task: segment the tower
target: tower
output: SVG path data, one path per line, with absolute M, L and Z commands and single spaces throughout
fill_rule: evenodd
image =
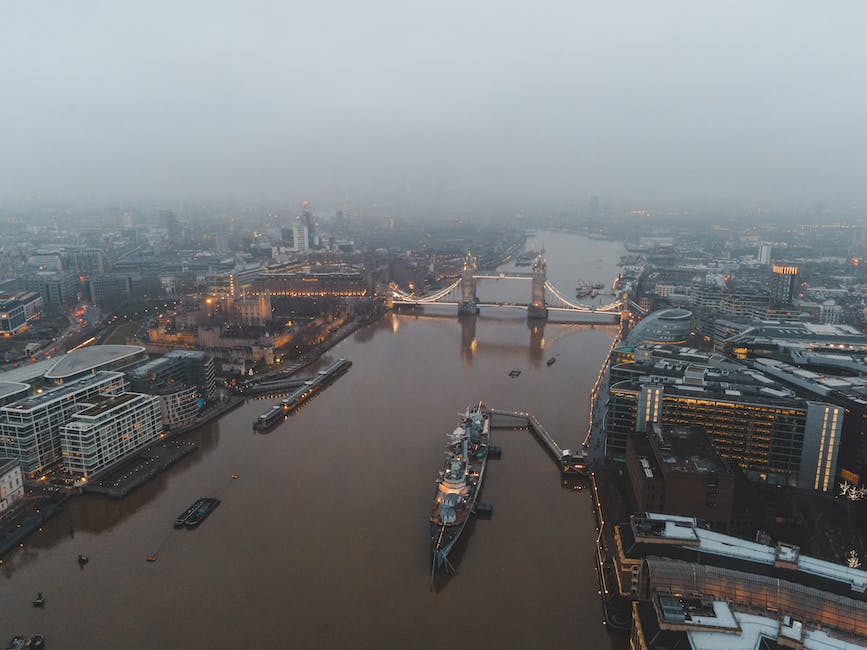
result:
M 477 267 L 477 258 L 468 252 L 464 261 L 464 267 L 461 274 L 460 288 L 461 292 L 461 299 L 458 309 L 458 314 L 475 314 L 479 311 L 476 302 L 476 292 L 475 281 L 473 274 Z
M 772 274 L 770 284 L 770 292 L 771 300 L 774 305 L 788 305 L 792 303 L 797 294 L 799 283 L 798 273 L 800 269 L 794 265 L 784 265 L 774 264 L 772 267 Z
M 772 248 L 770 242 L 761 242 L 758 253 L 758 261 L 760 265 L 766 266 L 770 264 Z
M 540 252 L 535 259 L 532 268 L 533 274 L 532 279 L 531 302 L 528 308 L 528 318 L 534 318 L 547 319 L 548 313 L 546 302 L 545 291 L 547 264 L 545 259 Z

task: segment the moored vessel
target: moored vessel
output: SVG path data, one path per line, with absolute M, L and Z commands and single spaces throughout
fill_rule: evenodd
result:
M 184 526 L 189 518 L 203 505 L 205 498 L 199 498 L 186 510 L 177 517 L 174 523 L 174 528 L 180 528 Z
M 196 527 L 206 518 L 207 518 L 220 503 L 219 499 L 213 498 L 204 498 L 198 508 L 186 519 L 185 524 L 188 528 L 192 528 Z
M 475 508 L 482 486 L 488 457 L 490 438 L 490 417 L 482 402 L 467 409 L 458 426 L 450 435 L 445 450 L 445 459 L 439 474 L 430 520 L 430 529 L 432 556 L 432 571 L 445 565 L 449 554 L 458 540 Z

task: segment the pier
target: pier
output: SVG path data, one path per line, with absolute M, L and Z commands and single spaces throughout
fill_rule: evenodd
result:
M 511 411 L 496 409 L 489 409 L 492 419 L 491 423 L 493 427 L 493 416 L 506 417 L 523 421 L 521 428 L 528 428 L 539 441 L 559 465 L 563 452 L 560 446 L 556 443 L 550 434 L 541 424 L 535 416 L 527 412 Z
M 299 387 L 278 403 L 274 405 L 264 413 L 258 417 L 254 423 L 254 428 L 263 430 L 272 427 L 285 416 L 294 412 L 323 388 L 327 386 L 351 367 L 352 362 L 341 358 L 309 379 L 302 381 Z
M 518 428 L 525 428 L 529 430 L 558 465 L 562 475 L 584 475 L 586 470 L 586 453 L 582 450 L 576 452 L 561 448 L 548 431 L 533 414 L 527 412 L 513 411 L 498 409 L 488 409 L 491 416 L 491 426 L 494 426 L 494 416 L 519 420 Z

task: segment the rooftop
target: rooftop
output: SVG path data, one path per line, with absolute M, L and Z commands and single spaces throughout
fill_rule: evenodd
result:
M 96 369 L 102 366 L 115 363 L 145 352 L 145 348 L 140 346 L 124 345 L 94 345 L 69 352 L 55 362 L 54 366 L 44 373 L 44 377 L 48 379 L 65 379 L 87 371 Z
M 655 446 L 659 453 L 660 467 L 663 473 L 676 472 L 730 474 L 731 471 L 705 433 L 697 427 L 675 426 L 664 426 L 654 422 L 652 429 Z
M 0 381 L 0 401 L 14 396 L 20 394 L 28 392 L 30 390 L 30 386 L 25 383 L 5 381 Z
M 788 565 L 797 572 L 817 577 L 847 586 L 850 593 L 863 595 L 867 589 L 867 571 L 861 570 L 800 554 L 797 547 L 781 543 L 774 547 L 708 530 L 696 518 L 653 513 L 636 513 L 630 517 L 630 526 L 636 541 L 658 540 L 662 543 L 679 544 L 695 550 L 703 556 L 719 556 L 773 567 L 782 564 Z
M 10 404 L 0 407 L 4 410 L 11 409 L 18 411 L 32 410 L 74 394 L 93 384 L 113 380 L 122 379 L 123 375 L 117 372 L 100 371 L 92 375 L 64 385 L 58 388 L 29 396 Z
M 20 462 L 18 459 L 8 458 L 0 458 L 0 476 L 1 476 L 12 470 L 16 467 L 19 466 Z
M 76 417 L 84 417 L 93 418 L 98 416 L 117 407 L 141 398 L 142 394 L 130 392 L 115 396 L 97 396 L 89 400 L 93 405 L 76 414 Z

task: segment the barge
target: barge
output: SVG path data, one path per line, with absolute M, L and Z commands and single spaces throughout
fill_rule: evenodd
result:
M 185 526 L 189 528 L 193 528 L 199 525 L 220 503 L 219 499 L 211 497 L 206 498 L 204 497 L 198 499 L 174 521 L 174 528 L 181 528 Z

